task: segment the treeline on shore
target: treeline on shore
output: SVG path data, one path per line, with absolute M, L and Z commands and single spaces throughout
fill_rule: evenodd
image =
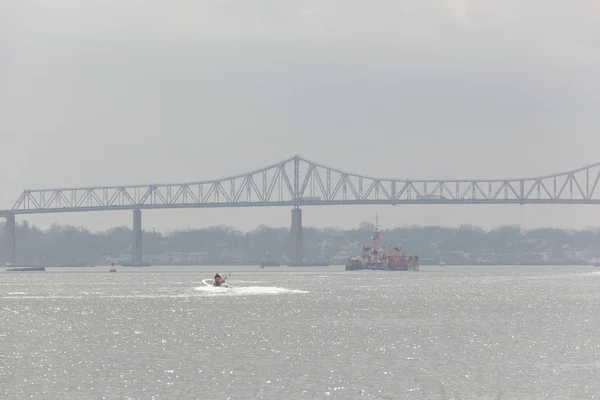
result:
M 449 263 L 466 262 L 485 259 L 506 262 L 543 259 L 566 260 L 581 258 L 591 259 L 599 252 L 600 236 L 599 230 L 571 230 L 552 228 L 524 229 L 518 226 L 503 226 L 489 231 L 470 225 L 458 227 L 422 226 L 404 227 L 382 230 L 383 244 L 400 245 L 407 253 L 420 256 L 421 260 L 442 261 Z M 203 257 L 209 260 L 257 262 L 264 260 L 286 262 L 291 244 L 289 228 L 273 228 L 262 225 L 251 231 L 243 232 L 227 226 L 215 226 L 201 229 L 181 230 L 165 233 L 144 231 L 143 236 L 143 253 L 147 256 L 175 254 L 203 253 Z M 131 254 L 132 230 L 127 227 L 118 227 L 102 232 L 92 232 L 82 227 L 55 224 L 45 231 L 24 221 L 16 227 L 17 263 L 46 264 L 72 264 L 77 263 L 96 264 L 109 257 Z M 361 223 L 357 229 L 319 228 L 305 227 L 303 231 L 304 254 L 307 260 L 343 260 L 346 256 L 360 254 L 362 246 L 370 244 L 373 225 L 369 223 Z M 4 260 L 5 246 L 0 246 L 0 255 Z M 2 240 L 5 244 L 5 230 L 1 229 Z

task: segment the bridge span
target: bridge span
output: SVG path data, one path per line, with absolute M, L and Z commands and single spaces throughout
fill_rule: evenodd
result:
M 292 208 L 291 234 L 292 238 L 291 261 L 299 262 L 303 261 L 302 240 L 302 207 L 334 205 L 468 204 L 600 204 L 600 191 L 598 185 L 600 178 L 600 162 L 566 172 L 537 177 L 505 179 L 437 179 L 433 180 L 376 178 L 342 171 L 306 159 L 297 155 L 278 163 L 246 173 L 219 179 L 184 183 L 174 183 L 24 190 L 10 210 L 0 210 L 0 216 L 6 218 L 5 262 L 15 263 L 15 215 L 27 214 L 127 210 L 133 210 L 133 232 L 132 263 L 142 262 L 141 221 L 141 209 L 152 209 L 285 206 Z

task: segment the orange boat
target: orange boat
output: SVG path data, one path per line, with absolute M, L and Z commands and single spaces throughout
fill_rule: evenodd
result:
M 419 256 L 408 256 L 402 251 L 400 247 L 394 247 L 382 248 L 380 244 L 381 236 L 378 226 L 378 217 L 376 217 L 376 224 L 373 232 L 372 241 L 372 247 L 364 246 L 362 255 L 358 257 L 350 257 L 345 268 L 346 271 L 363 270 L 398 270 L 403 271 L 412 270 L 416 271 L 419 270 Z

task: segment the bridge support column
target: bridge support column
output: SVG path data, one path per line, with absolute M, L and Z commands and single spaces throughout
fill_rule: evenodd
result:
M 9 263 L 14 264 L 16 261 L 16 223 L 14 214 L 8 214 L 6 217 L 6 222 L 4 236 L 5 234 L 5 263 Z
M 132 264 L 140 263 L 143 261 L 142 246 L 142 233 L 141 214 L 141 210 L 137 209 L 133 211 L 133 230 L 132 253 Z
M 303 249 L 302 226 L 302 210 L 296 206 L 292 211 L 291 229 L 292 249 L 290 258 L 292 263 L 299 263 L 303 262 Z

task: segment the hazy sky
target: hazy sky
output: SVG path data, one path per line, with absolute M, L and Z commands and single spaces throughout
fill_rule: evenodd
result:
M 559 172 L 600 160 L 600 4 L 591 0 L 447 0 L 313 0 L 161 0 L 1 0 L 0 11 L 0 208 L 10 208 L 24 188 L 188 181 L 214 178 L 244 172 L 299 154 L 314 161 L 373 176 L 407 178 L 507 178 Z M 600 225 L 600 209 L 589 206 L 429 206 L 383 207 L 360 206 L 305 208 L 304 225 L 353 227 L 379 213 L 384 226 L 427 224 L 457 225 L 466 222 L 485 227 L 508 224 L 580 227 Z M 226 224 L 248 231 L 261 223 L 279 226 L 290 225 L 289 208 L 217 210 L 143 211 L 143 228 L 160 230 Z M 131 212 L 28 216 L 28 220 L 45 228 L 53 221 L 86 226 L 94 230 L 131 223 Z

